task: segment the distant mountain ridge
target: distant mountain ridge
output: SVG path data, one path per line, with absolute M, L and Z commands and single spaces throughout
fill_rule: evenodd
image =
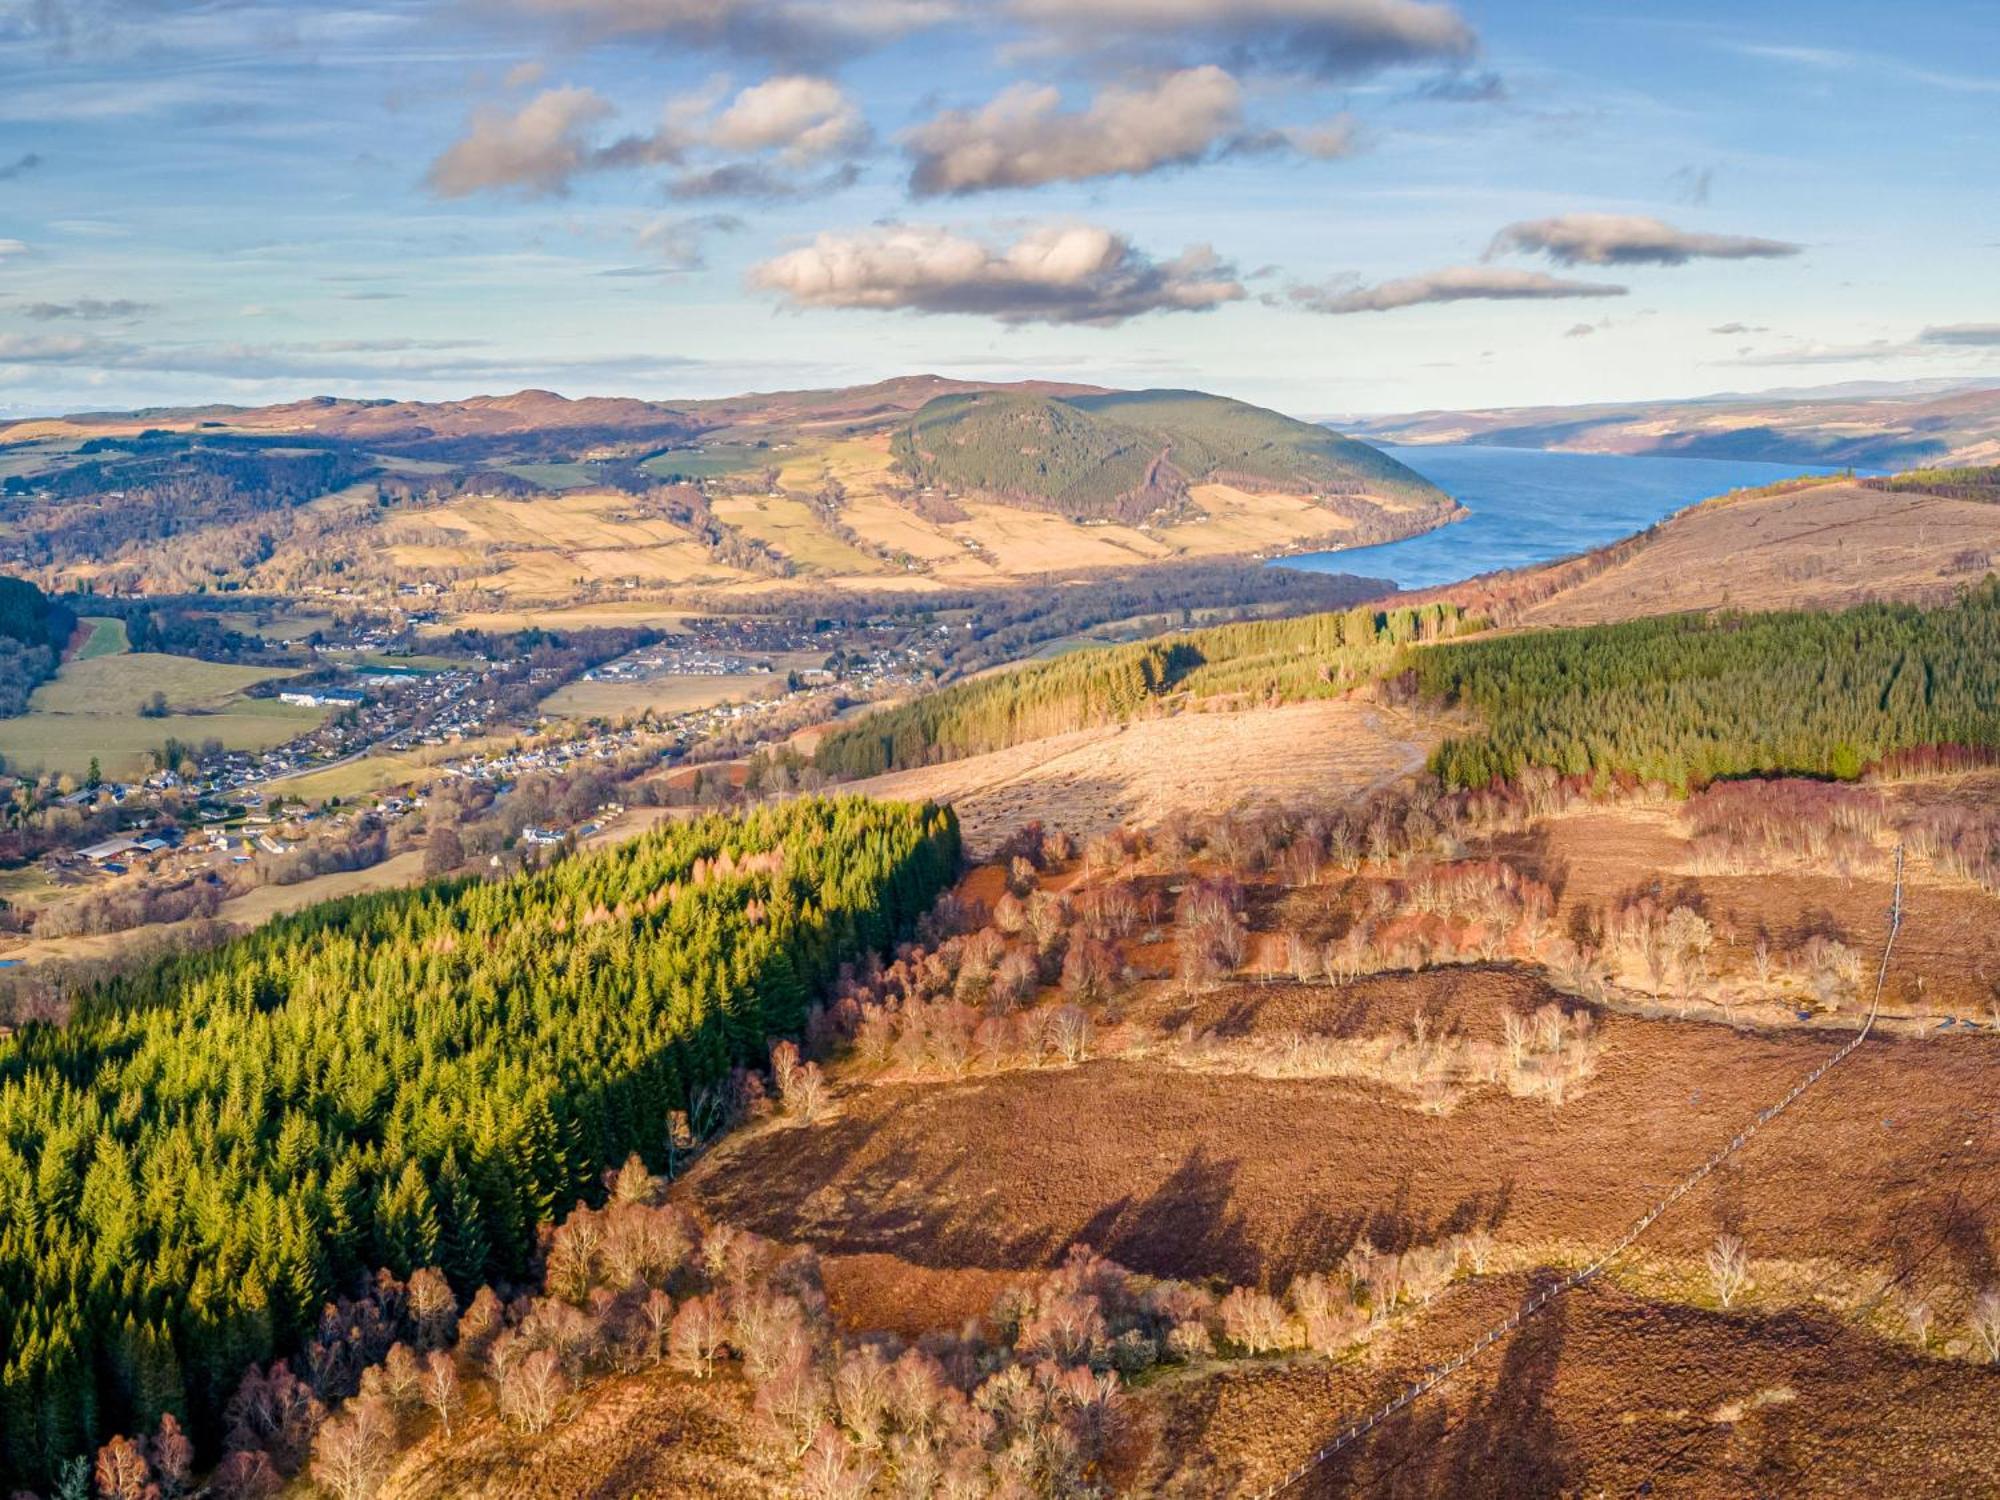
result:
M 897 420 L 941 395 L 974 391 L 1008 391 L 1057 396 L 1099 393 L 1104 387 L 1053 381 L 993 383 L 917 374 L 855 387 L 769 392 L 673 403 L 612 396 L 572 398 L 539 388 L 442 402 L 321 396 L 260 407 L 221 405 L 85 413 L 0 424 L 0 445 L 46 437 L 132 434 L 142 430 L 308 436 L 402 456 L 459 459 L 529 458 L 599 446 L 690 442 L 725 428 L 797 424 L 878 423 Z
M 1990 464 L 2000 460 L 2000 383 L 1993 386 L 1871 395 L 1835 387 L 1822 393 L 1710 397 L 1680 401 L 1439 411 L 1338 420 L 1343 431 L 1395 444 L 1458 443 L 1600 453 L 1720 458 L 1894 470 L 1919 465 Z

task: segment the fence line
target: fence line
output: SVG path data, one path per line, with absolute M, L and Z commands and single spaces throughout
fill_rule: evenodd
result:
M 1254 1500 L 1273 1500 L 1344 1449 L 1440 1386 L 1489 1347 L 1515 1331 L 1551 1301 L 1599 1276 L 1662 1216 L 1827 1073 L 1847 1059 L 1869 1035 L 1876 1020 L 1893 949 L 1902 921 L 1904 847 L 1898 842 L 1894 855 L 1895 882 L 1888 928 L 1868 1013 L 1856 1034 L 1795 1084 L 1784 1097 L 1758 1114 L 1755 1119 L 1663 1196 L 1596 1260 L 1545 1287 L 1445 1363 L 1434 1366 L 1390 1400 L 1340 1430 L 1328 1442 L 1272 1484 L 1255 1493 Z

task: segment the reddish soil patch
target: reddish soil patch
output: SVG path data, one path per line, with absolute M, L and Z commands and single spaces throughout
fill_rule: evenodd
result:
M 890 1332 L 912 1341 L 931 1331 L 959 1329 L 969 1321 L 986 1318 L 999 1294 L 1023 1280 L 1017 1273 L 973 1269 L 953 1270 L 919 1266 L 889 1254 L 829 1255 L 822 1260 L 822 1274 L 831 1313 L 842 1329 L 851 1334 Z
M 2000 1439 L 1990 1419 L 2000 1377 L 1988 1368 L 1918 1356 L 1824 1314 L 1721 1313 L 1649 1303 L 1601 1282 L 1564 1297 L 1449 1383 L 1337 1455 L 1289 1494 L 1306 1496 L 1434 1497 L 1563 1495 L 1758 1496 L 1953 1496 L 2000 1490 Z M 1379 1343 L 1368 1363 L 1295 1362 L 1244 1367 L 1207 1378 L 1164 1382 L 1138 1399 L 1161 1448 L 1139 1483 L 1145 1493 L 1181 1497 L 1246 1494 L 1270 1482 L 1351 1421 L 1504 1316 L 1528 1289 L 1525 1278 L 1495 1278 L 1454 1287 L 1428 1314 Z

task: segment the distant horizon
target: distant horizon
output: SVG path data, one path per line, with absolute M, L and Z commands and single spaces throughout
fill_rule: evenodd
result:
M 377 395 L 316 391 L 255 402 L 216 400 L 49 410 L 12 411 L 0 403 L 0 423 L 100 419 L 208 409 L 260 410 L 318 401 L 375 404 L 445 405 L 511 399 L 534 391 L 568 401 L 631 400 L 662 406 L 710 403 L 744 397 L 856 389 L 908 380 L 929 378 L 970 383 L 1103 385 L 1118 390 L 1189 389 L 1265 407 L 1307 422 L 1326 424 L 1450 412 L 1482 412 L 1823 399 L 1890 399 L 2000 388 L 2000 377 L 1837 382 L 1824 385 L 1571 402 L 1475 402 L 1451 406 L 1316 411 L 1269 403 L 1196 384 L 1123 386 L 1053 375 L 981 376 L 924 369 L 834 384 L 728 389 L 708 393 L 652 396 L 622 390 L 592 389 L 573 394 L 545 385 L 498 386 L 445 395 Z

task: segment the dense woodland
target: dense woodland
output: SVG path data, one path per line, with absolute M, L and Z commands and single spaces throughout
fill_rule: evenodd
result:
M 1177 694 L 1196 699 L 1235 696 L 1255 701 L 1293 700 L 1339 693 L 1364 677 L 1382 675 L 1400 661 L 1407 645 L 1441 638 L 1463 628 L 1464 616 L 1453 604 L 1379 611 L 1366 608 L 1294 618 L 1243 622 L 1101 650 L 1085 651 L 964 682 L 844 727 L 823 739 L 813 760 L 828 775 L 859 777 L 959 758 L 1054 734 L 1129 720 Z
M 25 580 L 0 576 L 0 718 L 25 712 L 29 698 L 40 683 L 53 676 L 59 664 L 63 648 L 76 623 L 67 609 L 44 596 L 39 589 Z
M 1904 605 L 1870 605 L 1834 614 L 1801 612 L 1654 618 L 1588 628 L 1534 632 L 1461 643 L 1417 655 L 1414 679 L 1425 693 L 1475 710 L 1486 723 L 1481 735 L 1448 741 L 1433 755 L 1432 768 L 1451 786 L 1468 787 L 1516 777 L 1527 766 L 1547 767 L 1569 775 L 1632 775 L 1683 790 L 1738 775 L 1788 773 L 1851 779 L 1892 752 L 1925 745 L 2000 746 L 2000 580 L 1991 579 L 1953 606 L 1930 610 Z
M 633 1152 L 666 1163 L 681 1111 L 696 1119 L 736 1066 L 763 1060 L 771 1037 L 801 1028 L 809 999 L 846 962 L 902 936 L 957 870 L 958 827 L 948 810 L 848 800 L 797 802 L 740 818 L 705 818 L 514 881 L 444 883 L 323 905 L 208 952 L 179 956 L 86 994 L 68 1027 L 29 1025 L 0 1047 L 0 1467 L 14 1483 L 39 1483 L 112 1431 L 150 1430 L 171 1411 L 206 1448 L 218 1442 L 226 1399 L 246 1366 L 305 1346 L 329 1300 L 370 1271 L 442 1266 L 461 1292 L 528 1272 L 536 1228 L 575 1198 L 600 1196 L 603 1170 Z

